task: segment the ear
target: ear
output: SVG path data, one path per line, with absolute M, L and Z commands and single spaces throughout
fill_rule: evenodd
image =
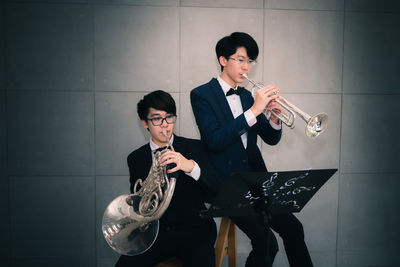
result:
M 220 56 L 219 58 L 219 62 L 221 65 L 221 66 L 225 67 L 227 65 L 227 61 L 228 61 L 224 56 Z
M 148 125 L 147 121 L 143 120 L 141 120 L 141 122 L 143 126 L 143 127 L 148 129 Z

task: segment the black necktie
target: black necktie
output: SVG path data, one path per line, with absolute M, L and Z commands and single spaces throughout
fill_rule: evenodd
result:
M 226 96 L 229 96 L 234 94 L 239 95 L 241 95 L 239 94 L 243 91 L 243 87 L 238 87 L 236 90 L 232 88 L 230 88 L 226 94 Z

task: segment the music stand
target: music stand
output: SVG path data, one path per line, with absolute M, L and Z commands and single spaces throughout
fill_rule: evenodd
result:
M 255 215 L 259 214 L 259 210 L 256 210 L 254 207 L 260 199 L 268 201 L 268 208 L 270 213 L 285 213 L 300 212 L 306 204 L 323 185 L 338 169 L 324 169 L 314 170 L 309 170 L 288 171 L 276 172 L 251 172 L 237 173 L 233 174 L 228 182 L 220 191 L 209 209 L 201 212 L 201 216 L 206 217 L 230 217 Z

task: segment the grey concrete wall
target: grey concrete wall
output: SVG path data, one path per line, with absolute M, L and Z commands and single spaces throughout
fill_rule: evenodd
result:
M 0 266 L 113 266 L 117 256 L 106 244 L 100 230 L 103 211 L 112 198 L 129 191 L 127 154 L 147 141 L 148 135 L 141 127 L 136 112 L 136 103 L 147 92 L 161 88 L 172 93 L 178 105 L 178 122 L 176 133 L 185 136 L 199 138 L 189 100 L 190 90 L 216 76 L 219 70 L 214 53 L 215 44 L 222 37 L 234 31 L 249 32 L 261 46 L 258 64 L 253 68 L 252 77 L 259 81 L 272 81 L 281 87 L 283 95 L 310 114 L 325 111 L 329 116 L 328 131 L 313 141 L 304 136 L 304 122 L 298 119 L 295 130 L 284 129 L 282 141 L 274 147 L 259 143 L 269 170 L 291 170 L 309 168 L 336 168 L 340 169 L 297 216 L 303 222 L 306 238 L 315 266 L 399 266 L 400 237 L 397 192 L 400 185 L 399 97 L 400 43 L 400 5 L 399 1 L 359 0 L 219 0 L 215 1 L 175 0 L 32 0 L 18 1 L 1 1 L 0 10 L 0 205 L 1 211 Z M 239 231 L 238 238 L 239 266 L 243 266 L 250 247 L 249 240 Z M 289 266 L 279 237 L 280 247 L 274 267 Z

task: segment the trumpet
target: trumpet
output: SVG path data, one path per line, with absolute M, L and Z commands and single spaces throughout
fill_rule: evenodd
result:
M 278 112 L 271 110 L 266 109 L 264 112 L 268 119 L 270 117 L 271 113 L 281 120 L 285 124 L 292 129 L 294 128 L 296 114 L 304 120 L 307 124 L 305 130 L 306 135 L 310 138 L 316 137 L 324 131 L 327 127 L 328 117 L 326 113 L 319 113 L 313 116 L 311 116 L 297 107 L 281 96 L 275 100 L 278 104 L 282 106 L 283 108 L 282 112 Z M 247 74 L 242 74 L 243 78 L 247 79 L 250 83 L 254 85 L 251 91 L 253 97 L 255 97 L 257 90 L 262 88 L 265 86 L 263 84 L 257 83 L 252 80 L 248 78 Z

